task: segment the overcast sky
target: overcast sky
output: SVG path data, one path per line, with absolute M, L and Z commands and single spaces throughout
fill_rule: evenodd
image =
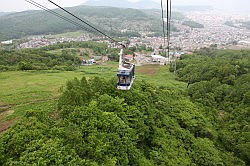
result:
M 241 12 L 250 14 L 250 0 L 172 0 L 172 2 L 173 6 L 180 5 L 210 5 L 217 9 L 221 9 L 224 11 Z M 0 12 L 20 11 L 32 9 L 37 9 L 37 8 L 28 3 L 23 0 L 0 0 Z M 64 7 L 76 6 L 84 3 L 87 0 L 52 0 L 56 3 Z M 47 7 L 53 8 L 53 6 L 46 0 L 33 0 Z M 152 1 L 160 2 L 160 0 L 154 0 Z M 139 0 L 129 0 L 132 1 L 141 1 Z

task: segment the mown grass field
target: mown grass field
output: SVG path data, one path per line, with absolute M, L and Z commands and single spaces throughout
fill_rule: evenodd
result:
M 67 81 L 76 78 L 80 78 L 84 76 L 88 78 L 97 76 L 106 79 L 116 78 L 117 63 L 109 63 L 107 64 L 91 66 L 81 66 L 78 70 L 74 71 L 20 71 L 4 72 L 0 73 L 0 114 L 1 112 L 0 121 L 0 125 L 4 126 L 4 123 L 13 122 L 13 119 L 16 119 L 23 115 L 26 110 L 33 109 L 43 110 L 50 109 L 56 109 L 56 102 L 60 94 L 60 90 Z M 184 89 L 186 84 L 175 80 L 175 75 L 169 72 L 168 67 L 164 66 L 151 65 L 147 65 L 143 66 L 136 67 L 136 81 L 146 81 L 150 83 L 154 84 L 158 86 L 167 86 L 172 89 L 173 88 Z M 8 127 L 9 123 L 5 128 Z

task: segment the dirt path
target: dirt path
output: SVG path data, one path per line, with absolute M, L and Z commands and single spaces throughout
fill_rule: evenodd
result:
M 145 66 L 141 66 L 137 68 L 136 67 L 136 72 L 141 73 L 139 74 L 149 75 L 153 75 L 157 74 L 157 73 L 159 69 L 159 65 L 143 65 Z
M 0 103 L 1 104 L 0 107 L 0 133 L 1 133 L 11 127 L 11 126 L 14 122 L 16 120 L 12 119 L 8 120 L 5 118 L 12 114 L 15 112 L 11 109 L 13 105 L 6 105 L 2 103 Z
M 57 98 L 53 97 L 55 98 L 40 99 L 29 101 L 28 102 L 16 105 L 14 104 L 10 104 L 8 105 L 1 102 L 0 103 L 0 134 L 12 126 L 17 119 L 17 118 L 12 119 L 8 119 L 6 118 L 14 113 L 13 107 L 20 106 L 28 105 L 29 104 L 33 104 L 38 102 L 42 102 L 51 100 L 55 100 Z

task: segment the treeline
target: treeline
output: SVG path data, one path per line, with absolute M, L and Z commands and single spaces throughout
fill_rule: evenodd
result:
M 250 150 L 249 135 L 250 130 L 249 125 L 250 121 L 249 117 L 250 113 L 250 70 L 250 51 L 218 51 L 207 49 L 203 49 L 195 54 L 183 56 L 180 61 L 177 62 L 177 74 L 180 79 L 188 83 L 188 94 L 194 103 L 200 103 L 203 108 L 206 115 L 217 128 L 217 137 L 214 139 L 217 144 L 227 151 L 234 154 L 248 165 L 250 164 L 250 157 L 249 148 Z
M 81 64 L 81 60 L 69 52 L 67 51 L 63 51 L 62 54 L 55 54 L 49 53 L 40 49 L 34 49 L 36 50 L 28 49 L 24 49 L 22 50 L 4 51 L 0 51 L 0 71 L 17 70 L 45 70 L 49 69 L 70 70 L 74 70 L 77 65 Z
M 11 51 L 4 50 L 0 50 L 0 71 L 17 70 L 45 70 L 49 69 L 62 70 L 75 70 L 77 66 L 81 65 L 83 56 L 84 58 L 91 56 L 89 51 L 81 51 L 80 48 L 87 48 L 91 50 L 95 56 L 108 55 L 111 60 L 117 60 L 119 51 L 120 50 L 116 49 L 108 48 L 107 44 L 94 42 L 67 42 L 48 46 L 37 49 L 29 49 L 9 50 Z

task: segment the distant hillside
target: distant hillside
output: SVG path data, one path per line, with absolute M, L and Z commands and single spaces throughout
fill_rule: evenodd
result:
M 87 20 L 93 24 L 98 28 L 113 36 L 129 35 L 133 35 L 137 36 L 139 31 L 144 31 L 156 33 L 161 33 L 162 29 L 161 24 L 161 15 L 160 10 L 147 10 L 129 9 L 109 7 L 78 6 L 70 8 L 67 9 L 81 18 Z M 0 41 L 24 37 L 28 35 L 50 34 L 54 34 L 80 30 L 81 29 L 61 19 L 46 12 L 37 10 L 38 11 L 28 11 L 10 14 L 5 16 L 0 17 Z M 173 16 L 180 17 L 184 16 L 178 13 L 178 14 L 173 13 Z M 121 34 L 121 30 L 125 30 L 128 31 L 124 34 Z M 56 9 L 55 11 L 59 12 L 62 14 L 61 10 Z M 65 15 L 69 18 L 71 16 Z
M 173 9 L 180 12 L 187 12 L 200 11 L 204 11 L 213 10 L 213 7 L 211 6 L 173 6 Z
M 224 24 L 228 26 L 238 28 L 236 27 L 241 28 L 243 27 L 246 28 L 250 30 L 250 21 L 244 22 L 240 22 L 226 21 Z
M 128 8 L 145 9 L 151 9 L 155 8 L 158 9 L 160 8 L 160 4 L 155 2 L 151 0 L 145 0 L 137 2 L 131 2 L 127 0 L 120 1 L 114 0 L 104 0 L 106 1 L 100 0 L 89 0 L 83 5 L 96 6 L 107 6 L 111 7 Z

